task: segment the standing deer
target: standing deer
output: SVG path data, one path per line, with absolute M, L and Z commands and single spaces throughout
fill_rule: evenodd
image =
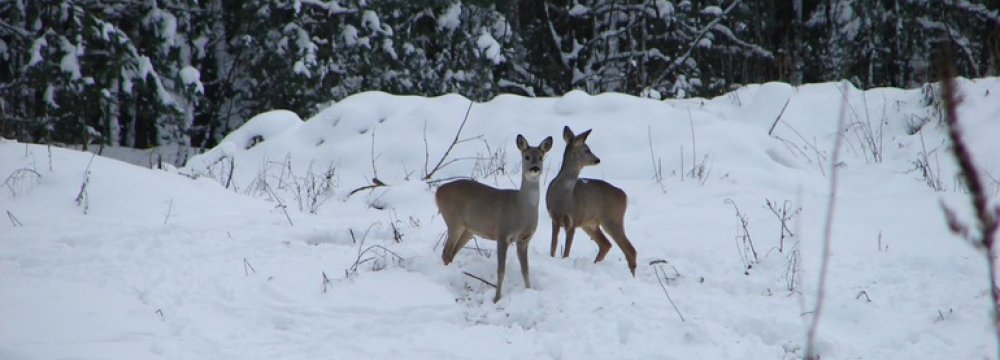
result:
M 567 125 L 563 130 L 563 136 L 567 144 L 559 172 L 549 185 L 546 197 L 547 208 L 552 221 L 552 238 L 550 256 L 555 256 L 558 243 L 558 235 L 560 227 L 565 228 L 566 236 L 563 257 L 569 257 L 576 227 L 581 227 L 598 246 L 599 251 L 595 259 L 595 263 L 603 260 L 611 248 L 611 244 L 602 229 L 608 233 L 625 255 L 631 274 L 635 276 L 636 262 L 636 251 L 624 232 L 624 214 L 626 209 L 627 197 L 624 191 L 604 181 L 579 177 L 582 167 L 599 164 L 601 160 L 592 153 L 586 141 L 592 130 L 575 135 Z
M 537 147 L 530 146 L 522 135 L 517 135 L 516 144 L 522 155 L 522 178 L 519 190 L 494 188 L 471 180 L 458 180 L 443 185 L 437 190 L 435 197 L 438 208 L 447 226 L 448 236 L 442 254 L 444 265 L 450 264 L 455 256 L 474 235 L 497 241 L 497 258 L 498 262 L 496 290 L 494 302 L 501 300 L 505 271 L 506 257 L 508 246 L 516 242 L 521 270 L 526 288 L 530 288 L 528 261 L 528 246 L 537 226 L 539 199 L 539 183 L 544 155 L 550 150 L 553 142 L 552 137 L 548 137 Z

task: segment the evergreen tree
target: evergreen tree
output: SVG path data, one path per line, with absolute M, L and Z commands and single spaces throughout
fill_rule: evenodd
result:
M 306 118 L 326 104 L 365 90 L 428 96 L 456 93 L 481 101 L 505 92 L 531 96 L 558 96 L 576 88 L 592 93 L 611 91 L 654 97 L 715 96 L 742 84 L 779 80 L 798 83 L 848 79 L 860 88 L 887 86 L 913 87 L 936 79 L 930 65 L 940 48 L 952 47 L 959 75 L 974 77 L 1000 74 L 1000 0 L 761 0 L 496 0 L 166 0 L 142 1 L 62 0 L 0 2 L 0 135 L 30 141 L 146 147 L 160 145 L 210 147 L 254 114 L 272 109 L 289 109 Z

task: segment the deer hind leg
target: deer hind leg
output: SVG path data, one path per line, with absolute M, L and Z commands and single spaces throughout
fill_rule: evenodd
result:
M 558 235 L 560 228 L 560 223 L 553 219 L 552 224 L 552 234 L 551 239 L 550 256 L 555 258 L 558 244 Z
M 617 220 L 602 224 L 605 231 L 607 231 L 612 238 L 625 255 L 631 273 L 634 277 L 636 266 L 636 250 L 626 235 L 624 229 L 624 225 L 622 220 Z
M 498 262 L 497 273 L 497 279 L 495 296 L 492 302 L 496 303 L 502 298 L 502 290 L 505 273 L 506 257 L 509 243 L 508 242 L 509 239 L 502 238 L 497 240 L 497 258 Z
M 517 254 L 520 265 L 521 272 L 524 280 L 525 288 L 531 288 L 529 276 L 528 253 L 528 238 L 517 242 Z
M 596 224 L 592 226 L 588 226 L 582 227 L 584 231 L 588 234 L 590 238 L 594 240 L 597 244 L 599 248 L 599 251 L 594 261 L 596 263 L 602 261 L 610 250 L 612 246 L 611 243 L 605 235 Z
M 472 234 L 464 227 L 458 226 L 448 227 L 448 238 L 443 250 L 442 251 L 442 258 L 445 265 L 450 264 L 460 249 L 462 249 L 468 241 L 472 238 Z

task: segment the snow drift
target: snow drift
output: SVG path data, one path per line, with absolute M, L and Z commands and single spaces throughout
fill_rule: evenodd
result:
M 303 121 L 288 111 L 261 113 L 182 169 L 149 170 L 85 153 L 7 141 L 0 143 L 0 175 L 18 174 L 1 195 L 10 219 L 0 227 L 0 357 L 5 359 L 90 358 L 552 358 L 798 358 L 814 304 L 820 235 L 827 195 L 830 150 L 837 135 L 844 139 L 825 316 L 819 330 L 819 351 L 824 358 L 982 358 L 997 354 L 989 318 L 985 262 L 981 253 L 949 233 L 938 204 L 943 201 L 968 219 L 967 199 L 946 146 L 933 89 L 847 89 L 847 129 L 835 129 L 845 89 L 838 84 L 790 85 L 773 83 L 747 86 L 718 98 L 656 101 L 617 94 L 571 92 L 560 98 L 499 97 L 476 105 L 457 95 L 427 98 L 371 92 L 352 96 Z M 534 289 L 525 289 L 515 266 L 508 267 L 504 300 L 491 303 L 492 290 L 463 271 L 492 281 L 496 267 L 493 242 L 478 240 L 445 268 L 439 258 L 443 224 L 433 204 L 434 184 L 456 177 L 473 177 L 497 187 L 516 187 L 520 174 L 513 138 L 521 133 L 533 144 L 548 135 L 558 139 L 546 162 L 545 181 L 556 175 L 564 145 L 559 134 L 564 125 L 594 131 L 587 143 L 603 161 L 582 175 L 607 180 L 630 194 L 625 228 L 638 250 L 641 265 L 633 279 L 617 248 L 601 263 L 591 263 L 597 247 L 580 235 L 570 259 L 548 258 L 549 227 L 544 210 L 530 252 Z M 999 187 L 1000 79 L 961 80 L 961 122 L 995 200 Z M 766 205 L 787 209 L 785 225 Z

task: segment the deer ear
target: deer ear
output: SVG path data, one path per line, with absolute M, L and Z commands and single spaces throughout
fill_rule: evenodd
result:
M 568 143 L 572 142 L 574 135 L 572 131 L 568 126 L 564 126 L 563 132 L 563 136 L 564 140 Z
M 549 136 L 542 141 L 540 145 L 540 149 L 543 153 L 547 152 L 551 149 L 553 142 L 553 140 L 551 136 Z
M 522 151 L 526 150 L 529 146 L 526 140 L 522 135 L 518 134 L 516 140 L 516 144 L 519 150 Z
M 586 143 L 585 142 L 589 136 L 592 130 L 592 129 L 584 132 L 576 136 L 573 141 L 575 145 L 580 145 L 584 143 Z

